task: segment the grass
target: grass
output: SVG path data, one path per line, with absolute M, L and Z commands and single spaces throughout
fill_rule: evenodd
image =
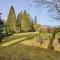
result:
M 60 60 L 60 52 L 52 51 L 40 48 L 31 46 L 23 45 L 19 43 L 21 42 L 16 42 L 18 43 L 15 43 L 5 47 L 0 47 L 0 60 Z M 26 41 L 27 40 L 32 40 L 32 37 L 33 39 L 36 35 L 33 33 L 34 34 L 28 33 L 30 34 L 16 34 L 11 36 L 6 40 L 8 41 L 13 40 L 18 38 L 27 37 Z
M 34 37 L 36 35 L 33 33 L 18 33 L 20 34 L 15 34 L 8 37 L 5 37 L 2 41 L 1 43 L 0 41 L 0 44 L 7 42 L 14 40 L 25 37 L 28 39 L 30 39 Z
M 28 39 L 34 37 L 36 37 L 36 34 L 39 34 L 36 32 L 30 32 L 28 33 L 22 33 L 14 34 L 8 37 L 6 37 L 1 41 L 4 42 L 5 42 L 17 39 L 24 37 L 27 37 Z M 40 33 L 42 39 L 45 40 L 45 39 L 48 40 L 49 39 L 49 35 L 53 35 L 50 33 L 51 34 L 47 33 Z M 58 37 L 57 35 L 56 37 Z
M 14 44 L 13 44 L 9 46 L 0 48 L 0 60 L 60 60 L 60 53 L 58 52 L 51 51 L 43 49 L 30 46 L 19 44 L 21 43 L 16 43 Z

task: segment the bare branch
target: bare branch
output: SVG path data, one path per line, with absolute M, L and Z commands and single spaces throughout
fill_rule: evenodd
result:
M 34 0 L 34 2 L 37 4 L 37 7 L 39 5 L 39 6 L 42 6 L 42 5 L 45 6 L 46 8 L 48 8 L 48 11 L 51 12 L 51 15 L 50 15 L 53 18 L 57 20 L 60 20 L 60 0 Z M 52 16 L 52 15 L 54 15 Z M 54 13 L 54 14 L 53 13 Z M 54 16 L 54 17 L 53 16 Z

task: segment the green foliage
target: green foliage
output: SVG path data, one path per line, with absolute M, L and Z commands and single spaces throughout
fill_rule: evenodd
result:
M 29 15 L 31 14 L 28 14 L 29 18 L 30 22 L 29 20 L 30 24 L 30 29 L 31 27 L 30 31 L 33 32 L 35 31 L 34 26 L 34 22 L 31 16 Z
M 29 13 L 28 14 L 25 10 L 24 12 L 20 11 L 22 12 L 18 14 L 17 19 L 16 18 L 15 12 L 13 6 L 11 6 L 8 16 L 8 18 L 5 24 L 5 28 L 6 32 L 10 34 L 10 33 L 19 32 L 27 32 L 32 31 L 30 32 L 34 31 L 33 32 L 35 31 L 34 24 L 37 23 L 36 15 L 35 18 L 35 22 L 33 22 L 33 20 Z
M 37 17 L 35 16 L 34 20 L 34 24 L 37 24 Z
M 2 19 L 1 18 L 0 16 L 0 42 L 2 40 L 3 36 L 3 25 L 4 23 Z
M 31 30 L 29 31 L 34 32 L 35 31 L 34 26 L 33 20 L 32 19 L 30 24 Z
M 39 31 L 41 26 L 39 26 L 41 25 L 37 23 L 37 17 L 35 15 L 33 25 L 34 25 L 34 29 L 35 31 Z
M 22 14 L 22 10 L 21 13 L 19 13 L 17 17 L 17 22 L 16 20 L 17 24 L 17 28 L 21 33 L 21 26 Z
M 34 31 L 34 24 L 32 19 L 30 15 L 31 14 L 29 14 L 25 11 L 20 13 L 19 13 L 17 17 L 17 29 L 21 32 L 25 32 Z
M 15 12 L 13 6 L 11 6 L 8 16 L 7 23 L 7 32 L 10 33 L 16 32 L 16 17 Z
M 35 31 L 39 31 L 40 29 L 40 24 L 34 24 L 34 27 Z
M 46 33 L 39 33 L 40 37 L 41 35 L 42 40 L 48 40 L 49 38 L 49 34 L 45 32 Z
M 26 11 L 24 11 L 22 15 L 21 26 L 22 31 L 26 31 L 25 32 L 30 30 L 31 29 L 30 24 L 29 16 L 28 15 Z

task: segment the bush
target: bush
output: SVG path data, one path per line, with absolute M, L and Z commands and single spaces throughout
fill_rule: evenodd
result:
M 60 38 L 58 38 L 58 41 L 60 45 Z

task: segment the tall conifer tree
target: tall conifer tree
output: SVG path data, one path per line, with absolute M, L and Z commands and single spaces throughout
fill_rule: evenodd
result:
M 22 10 L 21 13 L 18 14 L 17 19 L 17 28 L 21 33 L 21 26 L 22 14 Z
M 7 32 L 10 33 L 16 32 L 16 18 L 15 11 L 13 6 L 12 5 L 9 11 L 7 22 Z
M 21 29 L 24 31 L 29 31 L 31 29 L 30 24 L 29 16 L 28 15 L 26 11 L 24 11 L 22 15 L 21 25 Z
M 4 23 L 2 19 L 1 18 L 1 12 L 0 15 L 0 41 L 2 41 L 3 35 L 3 25 Z

